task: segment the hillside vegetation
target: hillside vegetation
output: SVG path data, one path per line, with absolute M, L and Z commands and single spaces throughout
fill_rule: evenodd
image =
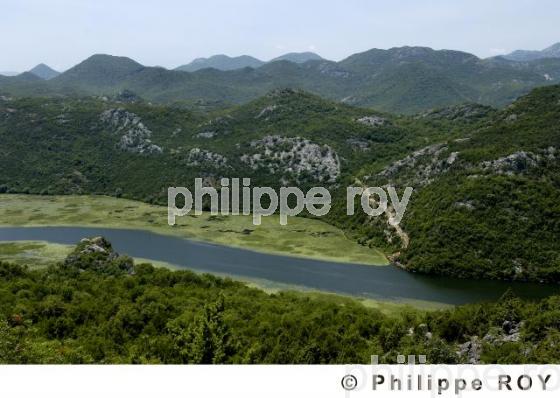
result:
M 411 116 L 398 116 L 328 101 L 298 90 L 276 90 L 247 104 L 213 112 L 154 105 L 138 100 L 103 99 L 3 98 L 0 102 L 0 192 L 51 194 L 103 194 L 165 204 L 168 186 L 192 186 L 195 177 L 203 177 L 205 183 L 216 186 L 220 177 L 251 177 L 253 186 L 265 185 L 277 188 L 283 185 L 296 185 L 305 188 L 318 185 L 329 187 L 333 196 L 333 209 L 325 220 L 344 229 L 348 236 L 366 246 L 382 248 L 394 262 L 414 271 L 474 278 L 494 278 L 554 282 L 560 281 L 560 222 L 558 165 L 560 142 L 560 86 L 538 88 L 501 111 L 475 104 L 465 104 L 424 112 Z M 357 184 L 376 186 L 393 185 L 400 189 L 411 185 L 415 190 L 399 229 L 389 225 L 385 216 L 370 219 L 361 212 L 351 217 L 346 215 L 345 188 Z
M 188 271 L 173 271 L 144 264 L 135 265 L 131 259 L 114 253 L 109 242 L 100 237 L 82 240 L 65 261 L 46 269 L 30 270 L 20 265 L 0 263 L 0 362 L 12 364 L 33 363 L 168 363 L 216 364 L 227 363 L 323 364 L 330 363 L 368 363 L 372 354 L 379 355 L 383 363 L 395 363 L 397 354 L 426 355 L 429 363 L 558 363 L 559 359 L 559 297 L 551 297 L 540 302 L 524 302 L 506 294 L 498 303 L 469 305 L 443 311 L 423 312 L 407 309 L 390 316 L 364 307 L 352 300 L 327 296 L 311 296 L 288 292 L 269 295 L 236 282 L 207 275 L 198 276 Z
M 402 227 L 413 236 L 409 248 L 404 252 L 403 261 L 411 270 L 460 276 L 560 282 L 560 203 L 557 199 L 560 194 L 560 92 L 558 86 L 536 90 L 496 116 L 491 125 L 472 132 L 465 140 L 449 142 L 428 160 L 437 173 L 426 187 L 420 187 Z M 390 179 L 399 179 L 399 172 Z

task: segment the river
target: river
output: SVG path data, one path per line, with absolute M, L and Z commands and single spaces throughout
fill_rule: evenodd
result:
M 334 262 L 269 254 L 196 241 L 139 230 L 78 227 L 0 227 L 0 241 L 38 240 L 62 244 L 76 244 L 82 237 L 105 236 L 113 245 L 114 249 L 120 253 L 136 257 L 166 262 L 187 269 L 241 278 L 258 279 L 310 289 L 381 300 L 402 301 L 418 300 L 452 304 L 458 304 L 498 299 L 509 287 L 520 297 L 539 298 L 560 293 L 559 286 L 497 281 L 477 281 L 413 274 L 392 266 L 376 266 Z

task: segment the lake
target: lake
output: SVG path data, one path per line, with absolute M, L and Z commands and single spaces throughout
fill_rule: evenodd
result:
M 117 252 L 131 256 L 165 262 L 187 269 L 241 278 L 258 279 L 310 289 L 381 300 L 403 301 L 414 300 L 432 301 L 449 304 L 458 304 L 497 299 L 510 288 L 519 296 L 529 298 L 540 298 L 560 293 L 560 286 L 496 281 L 477 281 L 413 274 L 392 266 L 372 266 L 275 255 L 196 241 L 138 230 L 79 227 L 1 227 L 0 232 L 0 241 L 39 240 L 62 244 L 77 244 L 83 237 L 104 236 L 109 240 Z

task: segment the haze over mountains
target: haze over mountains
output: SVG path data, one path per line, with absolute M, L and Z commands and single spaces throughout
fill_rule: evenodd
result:
M 267 63 L 254 57 L 246 55 L 231 57 L 223 54 L 219 54 L 206 58 L 197 58 L 188 64 L 177 67 L 176 70 L 191 72 L 207 68 L 212 68 L 224 71 L 242 69 L 247 67 L 254 68 L 260 67 Z M 298 63 L 302 63 L 313 60 L 322 60 L 323 58 L 316 54 L 311 52 L 303 52 L 301 53 L 288 53 L 270 60 L 269 62 L 284 61 L 288 61 Z
M 322 57 L 315 53 L 311 52 L 305 52 L 299 53 L 291 52 L 293 53 L 288 53 L 273 59 L 269 62 L 284 61 L 288 61 L 296 63 L 303 63 L 314 60 L 317 61 L 324 60 Z
M 511 53 L 503 56 L 503 58 L 514 61 L 528 61 L 546 58 L 560 58 L 560 43 L 557 43 L 545 49 L 540 51 L 530 50 L 518 50 Z
M 59 73 L 61 72 L 56 71 L 48 66 L 48 65 L 42 63 L 32 68 L 29 72 L 45 80 L 49 80 L 61 74 Z
M 45 80 L 49 80 L 61 74 L 57 71 L 51 68 L 47 65 L 43 63 L 40 63 L 33 68 L 26 72 L 22 73 L 12 71 L 4 72 L 0 72 L 0 76 L 7 77 L 14 77 L 24 75 L 28 73 L 32 74 L 39 78 Z
M 560 79 L 560 58 L 541 58 L 519 62 L 502 57 L 482 59 L 465 52 L 449 50 L 436 50 L 426 47 L 400 47 L 387 50 L 374 49 L 353 55 L 339 62 L 325 60 L 312 53 L 289 54 L 266 63 L 249 56 L 234 57 L 220 56 L 197 60 L 177 70 L 170 70 L 160 67 L 147 67 L 129 58 L 99 54 L 92 56 L 56 77 L 44 67 L 32 74 L 41 76 L 37 80 L 26 74 L 13 77 L 0 77 L 0 93 L 13 96 L 105 95 L 112 96 L 125 89 L 146 100 L 159 103 L 192 104 L 209 103 L 218 106 L 244 103 L 263 95 L 273 89 L 289 87 L 303 89 L 330 99 L 354 105 L 374 107 L 386 111 L 412 113 L 455 104 L 473 102 L 500 107 L 508 104 L 535 87 L 557 83 Z M 554 54 L 555 45 L 545 51 L 546 54 Z
M 241 69 L 246 67 L 257 68 L 265 64 L 265 62 L 253 57 L 246 55 L 235 57 L 231 57 L 221 54 L 219 55 L 215 55 L 208 58 L 198 58 L 192 61 L 191 63 L 177 67 L 176 70 L 182 71 L 191 72 L 207 68 L 212 68 L 225 71 L 230 70 Z

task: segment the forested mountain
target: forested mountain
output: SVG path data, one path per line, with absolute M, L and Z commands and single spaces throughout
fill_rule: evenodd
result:
M 466 277 L 487 277 L 555 282 L 560 282 L 560 247 L 556 238 L 560 232 L 560 203 L 556 200 L 560 193 L 560 86 L 554 86 L 535 90 L 506 109 L 486 119 L 482 118 L 468 129 L 462 129 L 461 136 L 428 146 L 386 166 L 368 179 L 372 183 L 416 186 L 417 193 L 405 217 L 402 227 L 410 236 L 410 244 L 402 251 L 400 259 L 408 269 L 418 271 Z M 446 118 L 456 120 L 463 115 L 443 112 L 420 115 L 423 119 Z
M 409 116 L 398 116 L 337 103 L 297 90 L 277 90 L 241 106 L 211 112 L 148 104 L 128 93 L 125 97 L 130 100 L 99 98 L 1 98 L 0 103 L 0 191 L 49 194 L 64 193 L 97 193 L 121 196 L 165 204 L 168 186 L 192 186 L 195 177 L 204 177 L 207 183 L 216 185 L 220 177 L 251 177 L 255 183 L 277 188 L 282 185 L 313 186 L 319 184 L 331 188 L 335 205 L 326 220 L 341 227 L 362 244 L 383 248 L 393 261 L 410 270 L 463 277 L 492 278 L 560 282 L 560 243 L 556 238 L 560 231 L 559 182 L 560 114 L 560 85 L 537 89 L 502 111 L 475 104 L 454 106 Z M 400 188 L 411 185 L 415 192 L 399 229 L 389 225 L 386 218 L 369 219 L 360 212 L 352 217 L 346 216 L 345 188 L 358 182 L 371 186 L 390 184 Z M 464 54 L 447 54 L 458 62 L 471 62 Z M 92 81 L 104 82 L 112 78 L 92 74 Z M 123 70 L 138 66 L 125 60 Z M 264 67 L 285 66 L 279 62 Z
M 130 90 L 146 100 L 163 104 L 180 104 L 187 106 L 197 103 L 213 103 L 222 108 L 226 104 L 243 104 L 264 95 L 272 89 L 291 87 L 305 90 L 333 100 L 359 106 L 371 106 L 380 110 L 401 113 L 412 113 L 467 102 L 473 102 L 500 107 L 505 106 L 537 86 L 554 84 L 560 77 L 560 59 L 545 59 L 528 62 L 515 62 L 500 58 L 483 60 L 467 53 L 445 50 L 437 51 L 422 47 L 403 47 L 386 50 L 372 50 L 353 55 L 340 62 L 306 58 L 303 64 L 291 56 L 291 61 L 281 60 L 267 63 L 257 68 L 247 68 L 223 71 L 214 69 L 203 69 L 190 73 L 156 67 L 145 67 L 129 58 L 104 55 L 95 55 L 49 81 L 28 82 L 14 77 L 1 77 L 0 82 L 0 94 L 18 96 L 114 95 L 123 90 Z
M 91 90 L 102 89 L 116 85 L 134 74 L 146 69 L 144 66 L 126 57 L 119 57 L 101 54 L 97 54 L 92 56 L 63 73 L 53 81 L 62 86 L 73 86 L 84 90 L 91 89 Z

